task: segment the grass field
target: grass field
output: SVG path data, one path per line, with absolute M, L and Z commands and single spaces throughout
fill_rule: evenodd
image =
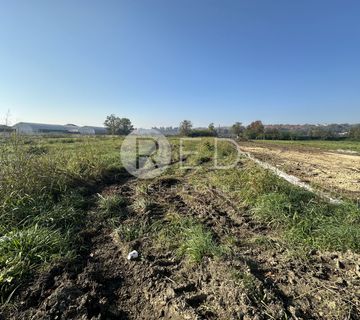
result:
M 346 150 L 351 151 L 360 152 L 360 142 L 358 141 L 343 140 L 339 141 L 323 141 L 319 140 L 297 141 L 293 141 L 273 140 L 261 140 L 262 143 L 286 146 L 290 146 L 309 147 L 318 148 L 326 150 Z
M 294 314 L 321 320 L 326 313 L 328 319 L 342 319 L 359 311 L 359 302 L 356 297 L 359 286 L 355 276 L 358 271 L 356 262 L 360 252 L 360 209 L 351 199 L 339 205 L 331 204 L 311 193 L 291 185 L 244 158 L 233 168 L 213 170 L 215 144 L 211 138 L 186 141 L 184 146 L 189 154 L 180 162 L 180 145 L 176 138 L 169 139 L 172 146 L 172 163 L 161 176 L 150 180 L 136 180 L 123 169 L 120 158 L 121 137 L 75 138 L 15 138 L 1 142 L 0 197 L 0 276 L 1 312 L 8 318 L 42 318 L 60 315 L 69 318 L 100 316 L 105 319 L 125 318 L 137 319 L 149 314 L 183 318 L 228 319 L 241 314 L 251 318 L 287 319 Z M 230 165 L 236 158 L 236 151 L 231 143 L 221 142 L 218 149 L 219 165 Z M 134 262 L 125 260 L 127 253 L 134 249 L 140 251 L 140 259 Z M 344 145 L 324 142 L 323 147 L 347 149 Z M 304 305 L 304 301 L 311 301 L 310 305 Z

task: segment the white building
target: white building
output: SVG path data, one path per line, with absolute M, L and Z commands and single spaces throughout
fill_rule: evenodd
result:
M 16 130 L 17 133 L 22 134 L 32 135 L 41 134 L 70 134 L 69 130 L 66 126 L 62 125 L 45 124 L 20 122 L 16 124 L 12 127 Z
M 108 132 L 106 128 L 102 127 L 86 126 L 84 126 L 79 128 L 79 133 L 83 135 L 106 135 Z
M 70 134 L 93 135 L 107 135 L 107 129 L 102 127 L 97 127 L 89 126 L 79 127 L 73 124 L 61 125 L 46 124 L 32 123 L 21 122 L 14 125 L 12 129 L 15 129 L 17 133 L 21 134 L 32 135 L 55 135 Z

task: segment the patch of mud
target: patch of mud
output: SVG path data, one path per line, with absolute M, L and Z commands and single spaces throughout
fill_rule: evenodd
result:
M 359 256 L 354 254 L 326 253 L 312 252 L 308 261 L 298 260 L 291 256 L 268 227 L 253 221 L 246 209 L 240 209 L 222 194 L 215 190 L 199 191 L 173 187 L 186 181 L 168 177 L 153 181 L 143 194 L 153 205 L 145 211 L 134 209 L 133 203 L 139 200 L 138 181 L 132 180 L 125 184 L 109 186 L 103 190 L 103 194 L 118 194 L 129 199 L 128 214 L 117 227 L 132 226 L 137 230 L 162 220 L 167 211 L 171 209 L 183 216 L 195 218 L 211 231 L 217 244 L 228 245 L 229 249 L 220 257 L 206 257 L 198 264 L 191 264 L 173 251 L 158 247 L 154 242 L 155 235 L 149 228 L 126 240 L 94 207 L 88 216 L 87 227 L 80 235 L 78 258 L 72 265 L 58 264 L 48 271 L 40 274 L 29 288 L 20 294 L 18 306 L 5 318 L 14 319 L 199 319 L 241 319 L 245 320 L 288 319 L 359 319 L 360 265 Z M 135 249 L 141 254 L 134 262 L 126 259 L 127 254 Z

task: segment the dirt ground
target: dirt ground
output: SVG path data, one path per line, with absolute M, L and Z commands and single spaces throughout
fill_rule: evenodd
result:
M 213 233 L 216 241 L 223 242 L 227 239 L 231 244 L 231 251 L 220 258 L 205 257 L 200 264 L 191 264 L 177 256 L 175 252 L 156 247 L 153 242 L 153 234 L 146 233 L 131 241 L 122 241 L 109 223 L 99 213 L 96 206 L 89 212 L 87 226 L 81 234 L 77 261 L 69 265 L 60 263 L 38 274 L 31 286 L 20 294 L 18 307 L 3 315 L 4 319 L 198 319 L 237 319 L 250 320 L 273 319 L 359 319 L 360 269 L 359 255 L 349 254 L 311 252 L 310 260 L 304 262 L 288 253 L 268 227 L 253 221 L 246 209 L 240 209 L 219 191 L 210 189 L 201 192 L 177 187 L 186 185 L 186 179 L 163 178 L 155 181 L 147 193 L 152 202 L 151 208 L 145 211 L 134 210 L 131 203 L 137 200 L 136 186 L 138 182 L 133 180 L 108 186 L 101 191 L 103 195 L 118 194 L 130 199 L 124 224 L 146 225 L 154 221 L 161 221 L 170 206 L 180 215 L 197 219 Z M 129 262 L 126 258 L 129 250 L 139 250 L 140 258 Z
M 240 146 L 242 150 L 251 154 L 260 160 L 267 162 L 286 172 L 299 178 L 304 182 L 308 183 L 338 197 L 344 196 L 354 199 L 360 200 L 360 154 L 351 154 L 344 151 L 329 151 L 316 148 L 291 145 L 284 146 L 284 145 L 267 144 L 259 142 L 241 142 Z

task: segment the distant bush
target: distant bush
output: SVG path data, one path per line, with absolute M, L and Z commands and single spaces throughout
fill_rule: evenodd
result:
M 208 129 L 193 129 L 195 130 L 191 130 L 187 135 L 187 136 L 192 137 L 211 137 L 216 136 L 216 132 L 212 131 Z
M 360 125 L 352 128 L 351 129 L 349 135 L 350 139 L 352 139 L 356 141 L 360 141 Z

